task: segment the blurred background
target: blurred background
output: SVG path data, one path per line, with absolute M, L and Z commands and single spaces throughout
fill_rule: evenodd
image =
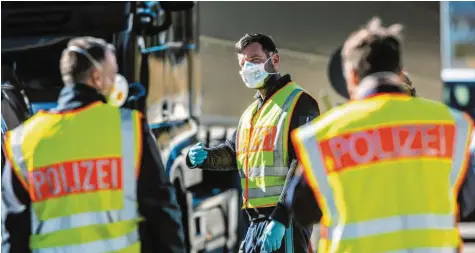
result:
M 386 26 L 395 23 L 404 24 L 404 63 L 420 96 L 438 100 L 442 98 L 442 82 L 440 81 L 439 2 L 293 2 L 200 2 L 199 9 L 200 25 L 201 66 L 203 101 L 202 113 L 206 115 L 217 115 L 238 117 L 253 99 L 254 91 L 245 87 L 238 73 L 239 69 L 233 45 L 246 33 L 264 33 L 273 37 L 281 55 L 281 72 L 291 74 L 292 78 L 317 98 L 321 90 L 326 90 L 335 102 L 344 101 L 331 89 L 327 76 L 328 57 L 347 37 L 350 33 L 364 25 L 372 16 L 379 16 Z

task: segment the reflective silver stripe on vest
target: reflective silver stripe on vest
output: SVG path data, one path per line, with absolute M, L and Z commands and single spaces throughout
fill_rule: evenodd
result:
M 284 146 L 284 138 L 288 138 L 289 134 L 288 132 L 284 133 L 282 132 L 285 128 L 284 124 L 287 117 L 291 117 L 293 115 L 288 115 L 291 108 L 292 103 L 297 95 L 303 90 L 298 88 L 293 90 L 287 98 L 282 107 L 282 113 L 279 120 L 277 127 L 276 139 L 274 141 L 274 145 L 275 149 L 273 153 L 274 159 L 273 167 L 286 167 L 287 169 L 285 176 L 287 175 L 288 169 L 288 164 L 284 163 L 284 154 L 283 150 Z M 290 119 L 289 122 L 290 125 Z M 287 140 L 290 141 L 290 139 Z
M 273 196 L 278 196 L 281 194 L 283 186 L 272 186 L 270 187 L 264 187 L 264 189 L 258 188 L 249 188 L 248 191 L 248 196 L 250 199 L 255 198 L 261 198 Z
M 55 232 L 67 229 L 76 228 L 87 226 L 95 224 L 108 224 L 112 221 L 118 221 L 129 220 L 137 218 L 137 214 L 135 213 L 137 208 L 135 204 L 124 202 L 124 210 L 116 210 L 101 212 L 90 212 L 77 214 L 64 217 L 53 218 L 42 222 L 38 222 L 38 218 L 35 217 L 35 224 L 37 229 L 35 232 L 39 234 L 43 234 L 48 233 Z
M 121 136 L 123 172 L 123 182 L 124 208 L 120 210 L 114 210 L 99 212 L 94 212 L 82 213 L 69 216 L 61 217 L 40 221 L 33 209 L 30 213 L 31 219 L 32 232 L 37 235 L 86 226 L 98 224 L 109 224 L 114 222 L 134 219 L 138 217 L 136 204 L 137 199 L 136 190 L 136 164 L 135 148 L 134 121 L 132 117 L 132 110 L 121 109 Z M 24 125 L 21 125 L 11 133 L 11 144 L 13 157 L 26 179 L 28 179 L 28 170 L 24 162 L 24 158 L 21 146 L 22 141 L 24 137 Z M 53 252 L 69 252 L 68 250 L 62 251 L 55 248 Z M 86 252 L 92 252 L 92 250 L 86 250 Z M 131 244 L 127 242 L 126 246 Z
M 66 246 L 56 247 L 37 249 L 33 249 L 31 253 L 93 253 L 114 252 L 118 251 L 127 247 L 139 241 L 139 236 L 138 231 L 133 231 L 125 235 L 110 239 L 81 244 L 70 245 Z
M 470 139 L 470 135 L 469 131 L 470 127 L 470 123 L 464 116 L 460 111 L 456 111 L 452 109 L 450 109 L 452 115 L 454 119 L 456 124 L 455 139 L 454 153 L 453 154 L 452 168 L 450 176 L 450 184 L 451 188 L 455 187 L 457 180 L 460 175 L 460 172 L 464 169 L 463 166 L 466 161 L 466 153 L 468 148 L 468 140 Z
M 340 240 L 353 239 L 363 237 L 373 236 L 373 235 L 389 233 L 405 230 L 422 230 L 426 229 L 443 230 L 450 230 L 455 228 L 455 217 L 452 215 L 430 214 L 419 214 L 413 215 L 394 216 L 386 218 L 376 219 L 362 222 L 348 223 L 341 227 L 336 226 L 331 230 L 335 233 L 329 233 L 329 240 Z
M 12 163 L 16 164 L 19 168 L 21 173 L 24 177 L 23 179 L 28 180 L 28 169 L 25 163 L 22 148 L 22 144 L 24 136 L 24 125 L 22 124 L 12 131 L 10 133 L 10 144 L 12 155 Z
M 425 248 L 415 248 L 392 251 L 386 252 L 384 253 L 455 253 L 457 252 L 455 248 L 451 247 L 427 247 Z
M 300 131 L 306 137 L 301 141 L 304 148 L 307 153 L 310 165 L 315 177 L 313 178 L 317 181 L 319 190 L 321 194 L 325 199 L 328 208 L 331 214 L 332 220 L 338 221 L 340 214 L 338 210 L 334 201 L 334 195 L 333 191 L 328 182 L 326 173 L 325 168 L 326 166 L 320 158 L 321 156 L 321 151 L 320 146 L 317 140 L 313 131 L 314 127 L 308 127 L 298 131 Z M 307 132 L 310 131 L 310 133 Z
M 283 177 L 287 176 L 288 171 L 288 167 L 268 167 L 263 166 L 259 167 L 256 167 L 249 169 L 249 177 L 251 178 L 261 176 L 283 176 Z M 245 174 L 241 172 L 240 174 L 241 178 L 246 178 Z

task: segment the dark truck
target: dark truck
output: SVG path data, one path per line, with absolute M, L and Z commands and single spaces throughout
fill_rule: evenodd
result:
M 4 132 L 17 126 L 41 109 L 49 109 L 56 106 L 56 100 L 63 85 L 59 71 L 59 61 L 61 53 L 71 38 L 85 35 L 103 38 L 116 46 L 119 71 L 128 81 L 130 89 L 128 100 L 124 106 L 140 110 L 146 115 L 161 151 L 166 170 L 177 191 L 177 198 L 182 210 L 188 252 L 233 252 L 238 245 L 239 185 L 232 182 L 239 181 L 239 175 L 187 169 L 184 156 L 190 146 L 200 141 L 208 145 L 212 140 L 209 132 L 199 121 L 200 79 L 198 73 L 199 51 L 197 2 L 125 2 L 1 2 L 2 24 L 2 101 L 2 142 Z

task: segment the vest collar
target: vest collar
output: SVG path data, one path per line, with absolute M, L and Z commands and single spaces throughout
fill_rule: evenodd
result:
M 386 93 L 394 93 L 407 95 L 401 86 L 401 82 L 400 77 L 396 74 L 392 72 L 376 72 L 362 79 L 356 90 L 355 98 L 352 100 L 359 100 L 367 98 L 372 96 L 381 94 Z
M 285 75 L 280 77 L 278 77 L 274 75 L 270 77 L 266 84 L 266 86 L 269 88 L 267 89 L 265 98 L 263 100 L 259 92 L 256 92 L 255 97 L 254 95 L 255 99 L 256 99 L 260 100 L 261 104 L 268 100 L 271 96 L 281 88 L 287 84 L 291 82 L 291 78 L 289 74 Z
M 80 108 L 91 104 L 95 102 L 101 102 L 106 103 L 106 98 L 95 89 L 85 84 L 77 83 L 76 85 L 65 87 L 62 89 L 58 99 L 58 106 L 55 111 L 67 111 Z

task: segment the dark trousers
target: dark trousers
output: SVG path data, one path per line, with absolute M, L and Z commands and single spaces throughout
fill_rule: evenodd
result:
M 272 251 L 275 253 L 308 253 L 308 246 L 311 236 L 312 228 L 305 228 L 291 222 L 284 235 L 282 239 L 281 247 L 276 251 Z M 262 244 L 261 239 L 265 230 L 265 228 L 271 221 L 267 219 L 263 219 L 261 220 L 256 220 L 251 222 L 248 228 L 246 236 L 240 247 L 239 253 L 260 253 Z

